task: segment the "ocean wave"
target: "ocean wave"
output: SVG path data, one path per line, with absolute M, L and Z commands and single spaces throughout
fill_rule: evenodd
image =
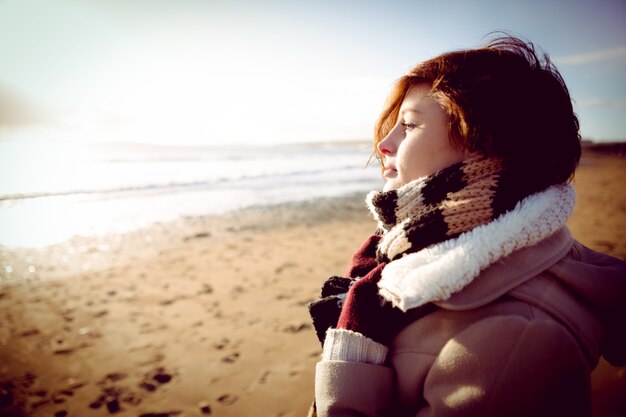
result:
M 308 184 L 318 182 L 323 183 L 335 179 L 340 175 L 346 180 L 357 183 L 371 181 L 371 177 L 367 177 L 367 172 L 362 165 L 351 164 L 330 169 L 304 170 L 280 173 L 268 173 L 252 175 L 242 175 L 234 177 L 221 177 L 192 181 L 182 181 L 158 182 L 146 184 L 95 188 L 91 189 L 84 188 L 50 191 L 38 191 L 0 195 L 0 202 L 4 202 L 49 197 L 58 197 L 80 195 L 108 194 L 170 192 L 197 189 L 232 187 L 254 187 L 255 183 L 271 186 L 273 182 L 278 187 L 287 181 L 291 186 L 295 183 Z

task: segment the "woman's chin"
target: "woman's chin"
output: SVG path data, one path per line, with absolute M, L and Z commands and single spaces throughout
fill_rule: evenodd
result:
M 394 190 L 400 187 L 401 184 L 397 181 L 398 180 L 394 178 L 392 179 L 388 179 L 384 185 L 383 187 L 383 191 L 385 192 L 389 191 Z

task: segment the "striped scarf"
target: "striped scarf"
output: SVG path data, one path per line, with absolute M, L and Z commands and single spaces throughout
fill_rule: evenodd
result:
M 437 301 L 444 300 L 465 287 L 488 266 L 517 250 L 536 244 L 562 228 L 575 205 L 575 196 L 572 186 L 565 184 L 555 185 L 527 196 L 529 187 L 520 186 L 521 181 L 501 167 L 501 162 L 495 159 L 480 157 L 466 160 L 426 177 L 417 179 L 393 191 L 369 193 L 366 201 L 379 224 L 376 239 L 370 238 L 354 255 L 345 277 L 331 277 L 323 285 L 320 299 L 309 304 L 309 309 L 318 338 L 323 342 L 327 329 L 336 325 L 352 284 L 369 273 L 382 263 L 386 264 L 378 281 L 378 295 L 403 312 Z
M 432 175 L 416 179 L 395 190 L 380 192 L 374 191 L 368 194 L 366 201 L 378 224 L 378 233 L 382 235 L 377 251 L 377 261 L 388 262 L 397 259 L 406 254 L 416 252 L 426 247 L 458 236 L 463 233 L 490 222 L 504 212 L 510 209 L 525 196 L 511 191 L 511 187 L 507 187 L 501 160 L 493 158 L 475 157 L 453 165 Z

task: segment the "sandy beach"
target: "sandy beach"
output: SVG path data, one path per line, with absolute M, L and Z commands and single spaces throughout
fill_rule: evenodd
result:
M 306 304 L 315 298 L 325 277 L 342 273 L 351 253 L 375 227 L 363 204 L 363 193 L 346 197 L 247 209 L 225 215 L 188 218 L 169 224 L 158 224 L 137 232 L 89 239 L 81 238 L 45 249 L 13 250 L 0 247 L 0 415 L 5 416 L 242 416 L 305 416 L 312 399 L 314 366 L 321 350 L 309 320 Z M 585 153 L 576 177 L 577 207 L 568 224 L 575 238 L 590 247 L 626 260 L 626 196 L 622 190 L 626 179 L 626 158 L 597 153 Z M 626 368 L 614 368 L 602 362 L 593 375 L 596 415 L 608 416 L 611 409 L 626 412 Z

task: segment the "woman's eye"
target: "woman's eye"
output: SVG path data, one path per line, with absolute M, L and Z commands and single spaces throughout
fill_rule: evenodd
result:
M 405 131 L 409 131 L 415 128 L 416 128 L 416 124 L 410 123 L 402 123 L 403 128 L 404 126 Z

